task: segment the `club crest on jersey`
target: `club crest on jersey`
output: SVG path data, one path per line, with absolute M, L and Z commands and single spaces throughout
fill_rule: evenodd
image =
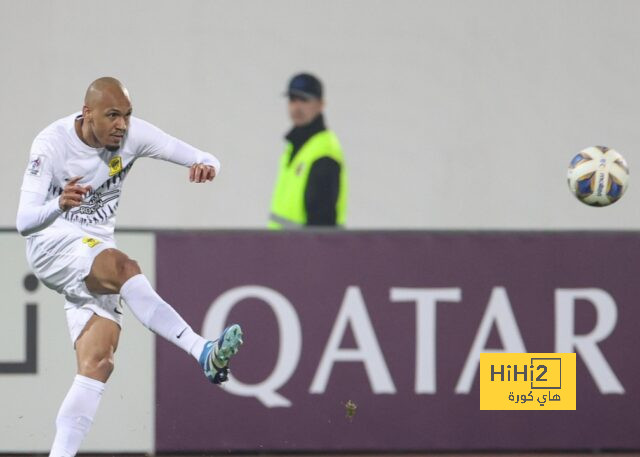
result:
M 122 160 L 121 156 L 116 156 L 109 161 L 109 176 L 113 176 L 121 171 L 122 171 Z
M 45 159 L 41 156 L 35 156 L 30 159 L 29 164 L 27 168 L 27 174 L 34 176 L 39 176 L 41 175 L 43 160 Z
M 304 161 L 303 163 L 302 161 L 296 168 L 295 172 L 296 176 L 301 176 L 302 173 L 305 167 Z

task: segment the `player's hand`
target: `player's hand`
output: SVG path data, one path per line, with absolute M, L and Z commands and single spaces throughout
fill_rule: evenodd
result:
M 82 177 L 78 176 L 69 180 L 65 186 L 62 193 L 59 198 L 59 205 L 62 210 L 66 212 L 70 209 L 81 205 L 86 194 L 91 191 L 91 186 L 82 186 L 77 184 Z
M 212 181 L 216 175 L 215 168 L 211 166 L 203 164 L 195 164 L 190 167 L 189 178 L 190 182 L 201 183 L 208 181 Z

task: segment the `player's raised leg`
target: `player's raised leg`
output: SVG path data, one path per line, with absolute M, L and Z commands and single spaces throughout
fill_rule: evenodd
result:
M 96 413 L 107 381 L 114 368 L 114 355 L 119 340 L 120 328 L 114 321 L 105 318 L 93 315 L 76 341 L 77 374 L 59 410 L 56 420 L 56 433 L 49 457 L 74 456 L 88 432 L 93 422 Z
M 105 249 L 94 259 L 90 273 L 85 282 L 90 292 L 98 294 L 112 294 L 119 293 L 138 320 L 149 329 L 191 354 L 200 364 L 209 380 L 217 384 L 226 380 L 229 360 L 237 351 L 242 342 L 242 331 L 238 325 L 233 325 L 225 330 L 215 344 L 206 340 L 194 331 L 174 309 L 156 293 L 136 262 L 117 249 Z

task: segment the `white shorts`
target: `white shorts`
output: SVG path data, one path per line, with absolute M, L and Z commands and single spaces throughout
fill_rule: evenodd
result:
M 36 276 L 48 287 L 65 296 L 65 309 L 71 338 L 73 345 L 93 314 L 109 319 L 122 326 L 122 308 L 118 294 L 93 294 L 87 288 L 84 280 L 89 274 L 95 257 L 106 249 L 116 247 L 114 240 L 105 240 L 87 235 L 79 228 L 60 229 L 56 227 L 51 227 L 27 239 L 27 259 Z

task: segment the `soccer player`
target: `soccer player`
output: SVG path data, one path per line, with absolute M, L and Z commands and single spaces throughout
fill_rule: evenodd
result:
M 48 287 L 64 295 L 67 321 L 77 360 L 77 374 L 56 418 L 56 433 L 49 457 L 74 457 L 93 422 L 105 384 L 114 368 L 114 354 L 118 345 L 122 316 L 122 300 L 142 324 L 193 356 L 211 382 L 218 384 L 227 380 L 229 361 L 242 343 L 242 331 L 237 324 L 227 327 L 216 341 L 207 341 L 193 330 L 172 307 L 156 293 L 136 262 L 117 249 L 113 236 L 116 212 L 124 180 L 137 158 L 150 157 L 165 160 L 188 167 L 190 182 L 203 183 L 212 180 L 220 171 L 220 163 L 213 155 L 199 150 L 132 115 L 132 105 L 127 89 L 116 78 L 104 77 L 93 82 L 87 90 L 82 111 L 59 120 L 45 128 L 34 140 L 22 186 L 17 218 L 17 230 L 26 238 L 28 262 L 39 279 Z

